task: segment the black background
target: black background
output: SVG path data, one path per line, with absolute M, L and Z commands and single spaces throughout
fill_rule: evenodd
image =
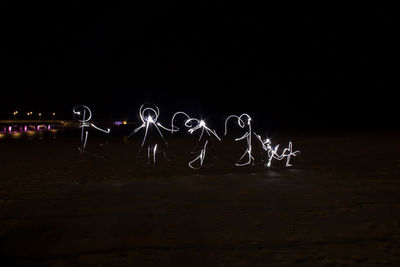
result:
M 397 100 L 394 95 L 394 58 L 396 31 L 394 25 L 394 9 L 390 7 L 361 5 L 357 6 L 339 5 L 310 6 L 285 4 L 281 6 L 257 5 L 245 2 L 235 3 L 229 1 L 177 3 L 168 1 L 118 3 L 113 1 L 108 4 L 69 2 L 44 3 L 32 2 L 28 4 L 11 1 L 4 6 L 3 55 L 2 101 L 1 116 L 6 117 L 15 109 L 47 112 L 56 111 L 59 117 L 68 118 L 75 104 L 88 104 L 96 116 L 103 118 L 128 118 L 135 121 L 139 105 L 144 102 L 157 103 L 166 115 L 183 109 L 195 116 L 219 118 L 231 113 L 248 112 L 264 124 L 277 128 L 313 129 L 318 128 L 339 129 L 360 128 L 364 129 L 397 128 Z

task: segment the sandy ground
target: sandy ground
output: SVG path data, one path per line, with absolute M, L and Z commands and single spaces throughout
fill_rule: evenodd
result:
M 249 168 L 233 167 L 234 160 L 239 157 L 243 147 L 226 142 L 211 148 L 206 168 L 196 172 L 186 167 L 188 140 L 175 139 L 168 150 L 169 162 L 162 159 L 156 167 L 149 167 L 143 164 L 143 159 L 135 157 L 138 144 L 132 141 L 124 142 L 122 137 L 112 139 L 110 143 L 101 149 L 105 158 L 81 157 L 77 151 L 78 139 L 60 137 L 54 140 L 0 140 L 0 266 L 270 266 L 296 264 L 307 266 L 335 265 L 344 266 L 400 266 L 400 141 L 398 132 L 297 135 L 293 140 L 295 147 L 303 153 L 293 160 L 294 167 L 285 169 L 282 162 L 275 162 L 274 167 L 267 170 L 260 165 Z M 88 147 L 97 152 L 96 139 Z M 285 143 L 289 137 L 281 136 L 278 142 Z

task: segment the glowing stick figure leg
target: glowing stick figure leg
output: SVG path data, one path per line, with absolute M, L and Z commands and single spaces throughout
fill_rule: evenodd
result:
M 88 134 L 90 132 L 86 131 L 85 133 L 85 137 L 83 147 L 83 149 L 85 149 L 87 144 Z
M 86 146 L 87 144 L 88 135 L 88 131 L 84 131 L 84 128 L 82 128 L 81 141 L 81 147 L 80 145 L 79 150 L 81 153 L 85 153 Z
M 148 165 L 150 165 L 151 151 L 151 147 L 149 146 L 147 150 L 148 161 Z
M 81 143 L 83 143 L 84 142 L 85 128 L 84 126 L 81 126 L 82 130 L 81 128 Z
M 155 165 L 156 163 L 156 158 L 157 144 L 156 144 L 153 149 L 153 159 Z
M 204 158 L 205 160 L 206 151 L 206 147 L 208 143 L 208 140 L 207 140 L 204 145 L 203 148 L 200 153 L 198 157 L 197 157 L 188 164 L 190 168 L 194 169 L 198 169 L 202 167 L 203 166 Z M 198 161 L 199 161 L 200 165 L 199 167 L 194 167 L 193 164 L 194 162 Z
M 272 159 L 276 159 L 280 160 L 282 159 L 278 156 L 276 156 L 277 154 L 277 150 L 279 146 L 279 145 L 274 148 L 276 149 L 272 149 L 272 148 L 269 144 L 267 147 L 268 163 L 266 165 L 267 167 L 271 167 L 271 165 Z
M 158 144 L 153 145 L 155 146 L 148 146 L 147 149 L 147 160 L 148 158 L 147 164 L 150 165 L 153 163 L 155 166 L 156 162 L 156 157 Z
M 288 148 L 285 149 L 282 154 L 282 157 L 286 157 L 286 166 L 291 168 L 292 164 L 289 163 L 291 158 L 291 156 L 298 156 L 296 155 L 300 153 L 300 151 L 294 151 L 293 153 L 292 142 L 289 142 Z M 287 154 L 285 153 L 288 152 Z
M 239 162 L 245 157 L 246 157 L 247 154 L 248 158 L 248 161 L 244 163 L 240 163 L 236 163 L 236 166 L 240 166 L 239 167 L 248 165 L 252 163 L 253 161 L 254 163 L 254 158 L 251 154 L 251 148 L 250 148 L 245 151 L 245 152 L 238 161 Z

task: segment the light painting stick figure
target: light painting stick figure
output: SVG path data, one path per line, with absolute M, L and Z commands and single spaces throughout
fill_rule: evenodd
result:
M 81 128 L 81 146 L 78 148 L 82 154 L 83 152 L 84 154 L 87 143 L 88 137 L 88 132 L 89 134 L 88 128 L 93 128 L 108 134 L 109 132 L 110 134 L 110 129 L 108 128 L 105 130 L 98 127 L 94 124 L 89 122 L 90 121 L 92 117 L 92 113 L 90 109 L 87 106 L 83 105 L 78 105 L 73 108 L 73 116 L 76 120 L 80 122 L 80 124 L 79 128 Z
M 301 151 L 293 151 L 292 148 L 292 142 L 289 142 L 288 146 L 289 147 L 284 149 L 281 156 L 284 158 L 286 157 L 286 166 L 288 167 L 293 166 L 288 162 L 290 162 L 291 156 L 296 156 L 301 153 L 299 152 Z
M 198 130 L 201 130 L 200 135 L 198 141 L 200 142 L 204 142 L 203 147 L 200 152 L 198 156 L 190 162 L 188 164 L 190 168 L 194 169 L 198 169 L 202 167 L 206 154 L 206 148 L 209 141 L 208 139 L 214 137 L 219 141 L 221 141 L 220 137 L 217 135 L 216 131 L 209 128 L 206 124 L 204 120 L 200 119 L 192 118 L 184 112 L 180 111 L 174 114 L 172 118 L 171 123 L 172 133 L 180 129 L 174 125 L 174 120 L 177 115 L 182 115 L 187 118 L 184 124 L 188 129 L 189 134 L 192 134 Z M 204 137 L 204 133 L 208 134 L 208 138 Z M 197 167 L 194 165 L 197 161 Z
M 288 167 L 293 166 L 289 163 L 290 161 L 291 156 L 296 156 L 301 152 L 299 151 L 293 151 L 292 148 L 292 142 L 289 142 L 288 148 L 286 148 L 283 150 L 281 155 L 278 154 L 279 145 L 278 145 L 274 147 L 271 146 L 271 142 L 269 138 L 267 138 L 263 140 L 260 135 L 258 135 L 254 133 L 257 138 L 261 143 L 263 149 L 267 152 L 268 160 L 265 166 L 270 167 L 272 159 L 281 160 L 285 159 L 286 157 L 286 166 Z
M 157 131 L 159 136 L 166 145 L 168 145 L 160 129 L 161 128 L 165 130 L 173 132 L 173 129 L 169 129 L 157 122 L 160 112 L 158 107 L 154 105 L 154 107 L 145 107 L 144 103 L 139 110 L 139 114 L 142 124 L 132 132 L 129 136 L 130 137 L 135 134 L 140 130 L 144 128 L 145 130 L 144 136 L 142 141 L 140 150 L 145 146 L 147 139 L 149 129 L 155 128 Z M 152 164 L 150 163 L 156 164 L 156 156 L 158 145 L 158 143 L 147 143 L 147 148 L 148 164 Z
M 252 135 L 251 118 L 248 114 L 244 113 L 239 116 L 235 115 L 230 115 L 225 121 L 225 131 L 224 135 L 228 134 L 227 133 L 227 124 L 229 120 L 229 119 L 233 118 L 237 119 L 237 123 L 239 127 L 243 128 L 247 127 L 247 132 L 241 137 L 235 139 L 235 141 L 239 141 L 245 139 L 246 139 L 247 143 L 247 147 L 244 153 L 235 165 L 238 166 L 243 166 L 251 164 L 255 165 L 254 164 L 254 158 L 252 155 Z M 246 157 L 247 155 L 247 161 L 243 163 L 240 163 L 241 160 Z

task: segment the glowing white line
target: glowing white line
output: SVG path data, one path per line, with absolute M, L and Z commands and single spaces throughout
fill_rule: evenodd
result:
M 203 148 L 200 153 L 198 157 L 195 158 L 195 159 L 188 163 L 189 167 L 193 169 L 199 169 L 203 166 L 204 158 L 205 160 L 206 151 L 206 147 L 208 143 L 208 140 L 207 140 L 204 145 Z M 194 167 L 192 164 L 197 161 L 200 161 L 200 166 L 198 167 Z
M 80 122 L 80 124 L 79 128 L 81 128 L 81 146 L 79 149 L 82 153 L 84 152 L 87 144 L 88 136 L 89 131 L 86 129 L 91 127 L 97 130 L 101 131 L 105 133 L 110 133 L 110 129 L 108 128 L 105 130 L 98 127 L 94 124 L 88 122 L 90 121 L 92 117 L 92 113 L 90 109 L 87 106 L 83 105 L 78 105 L 73 108 L 73 115 L 76 120 Z
M 296 155 L 300 153 L 300 151 L 294 151 L 293 153 L 292 146 L 292 142 L 289 142 L 288 148 L 285 148 L 282 153 L 282 157 L 286 157 L 287 161 L 286 162 L 286 166 L 288 167 L 293 166 L 289 163 L 290 161 L 291 156 L 298 156 Z
M 245 166 L 250 164 L 254 164 L 255 159 L 252 155 L 252 140 L 251 135 L 252 137 L 251 117 L 248 114 L 244 113 L 239 116 L 235 115 L 229 115 L 225 121 L 225 130 L 224 135 L 228 134 L 227 133 L 227 124 L 229 120 L 233 118 L 237 119 L 237 123 L 239 127 L 243 129 L 247 126 L 248 131 L 242 136 L 238 138 L 235 139 L 235 141 L 239 141 L 245 139 L 246 139 L 247 143 L 247 147 L 244 153 L 240 158 L 235 165 L 238 166 Z M 246 155 L 249 159 L 244 163 L 239 163 Z
M 88 137 L 88 133 L 90 132 L 86 131 L 85 134 L 86 132 L 85 137 L 83 148 L 84 150 L 86 147 Z
M 108 134 L 109 132 L 110 134 L 110 129 L 108 128 L 105 130 L 98 127 L 92 123 L 91 122 L 90 126 L 98 130 Z
M 167 141 L 165 140 L 164 136 L 159 128 L 169 131 L 173 132 L 173 129 L 169 129 L 161 124 L 162 123 L 156 122 L 159 117 L 160 111 L 158 107 L 157 106 L 151 107 L 147 107 L 146 108 L 144 104 L 140 106 L 139 113 L 139 114 L 142 124 L 133 131 L 131 133 L 129 136 L 130 137 L 135 134 L 140 130 L 145 127 L 145 132 L 143 138 L 140 149 L 142 149 L 146 142 L 148 136 L 148 132 L 150 127 L 155 127 L 155 128 L 164 142 L 168 145 Z M 156 158 L 157 144 L 152 148 L 153 150 L 153 162 L 156 163 Z M 150 146 L 148 146 L 148 159 L 150 163 L 151 161 L 151 153 L 149 152 L 149 148 L 151 150 Z
M 180 111 L 174 114 L 171 121 L 171 132 L 175 132 L 179 130 L 179 128 L 174 125 L 174 120 L 177 115 L 183 115 L 188 118 L 185 122 L 184 126 L 191 129 L 188 130 L 189 134 L 193 134 L 197 130 L 201 129 L 201 133 L 199 138 L 199 142 L 200 141 L 205 131 L 210 137 L 212 135 L 220 141 L 221 141 L 221 139 L 218 135 L 215 130 L 210 129 L 206 124 L 204 120 L 193 118 L 190 117 L 187 113 Z M 195 123 L 195 126 L 192 124 Z
M 156 158 L 157 144 L 154 146 L 153 152 L 153 156 L 154 164 L 156 164 Z
M 215 137 L 218 141 L 221 141 L 221 139 L 218 135 L 215 130 L 210 129 L 206 124 L 204 120 L 200 119 L 192 118 L 186 113 L 182 111 L 179 111 L 174 114 L 171 121 L 171 131 L 172 133 L 180 130 L 179 129 L 179 128 L 174 125 L 174 121 L 177 115 L 182 115 L 186 117 L 186 119 L 184 123 L 185 127 L 189 128 L 188 131 L 189 134 L 194 134 L 197 130 L 201 130 L 198 141 L 199 143 L 203 138 L 205 132 L 211 139 L 211 137 Z M 202 167 L 204 161 L 206 150 L 206 145 L 208 144 L 208 140 L 206 140 L 205 144 L 198 157 L 197 157 L 192 161 L 189 163 L 189 167 L 193 168 L 192 163 L 193 163 L 198 160 L 200 160 L 200 167 L 198 168 Z
M 261 143 L 262 147 L 267 153 L 267 162 L 265 165 L 269 168 L 273 159 L 279 160 L 279 161 L 284 159 L 285 157 L 286 159 L 286 166 L 288 167 L 293 166 L 289 163 L 292 156 L 296 156 L 301 152 L 299 151 L 293 151 L 292 147 L 292 143 L 290 140 L 288 147 L 288 148 L 283 149 L 282 153 L 279 155 L 278 151 L 279 147 L 279 145 L 278 145 L 274 147 L 271 146 L 271 142 L 269 138 L 267 138 L 263 140 L 260 135 L 258 135 L 254 133 L 254 134 Z

